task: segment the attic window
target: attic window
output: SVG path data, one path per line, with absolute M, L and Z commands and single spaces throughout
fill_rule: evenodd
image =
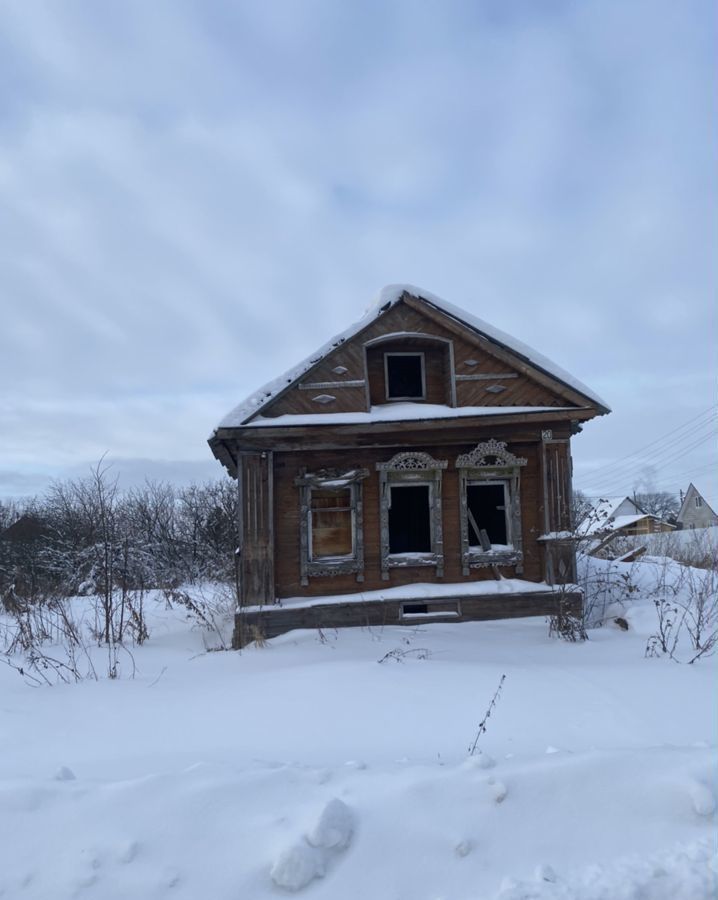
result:
M 425 398 L 425 386 L 424 353 L 397 352 L 384 354 L 385 366 L 386 400 L 412 400 Z
M 694 497 L 695 503 L 695 507 L 698 508 L 702 507 L 703 503 L 703 501 L 702 497 L 698 496 Z

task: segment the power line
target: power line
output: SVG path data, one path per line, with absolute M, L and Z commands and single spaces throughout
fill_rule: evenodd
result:
M 594 489 L 603 490 L 608 485 L 612 485 L 622 481 L 630 480 L 639 476 L 649 467 L 664 467 L 668 466 L 714 438 L 714 433 L 712 429 L 710 433 L 702 435 L 692 442 L 677 449 L 675 447 L 665 448 L 662 454 L 654 457 L 649 457 L 627 468 L 615 470 L 611 475 L 595 478 L 593 473 L 589 473 L 583 476 L 581 480 L 592 485 Z
M 686 430 L 686 434 L 682 434 L 667 443 L 672 444 L 683 439 L 713 421 L 718 410 L 718 405 L 712 405 L 700 413 L 673 429 L 660 436 L 646 445 L 618 459 L 600 466 L 593 470 L 592 475 L 596 475 L 608 469 L 615 470 L 622 467 L 621 463 L 627 462 L 629 466 L 636 463 L 635 458 L 657 444 L 661 444 L 673 435 Z M 706 421 L 699 423 L 692 428 L 688 427 L 705 417 Z M 654 455 L 654 450 L 648 456 Z

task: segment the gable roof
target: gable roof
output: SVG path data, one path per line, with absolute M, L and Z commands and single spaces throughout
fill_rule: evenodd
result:
M 610 412 L 608 405 L 588 387 L 550 360 L 532 348 L 479 318 L 445 301 L 434 294 L 421 288 L 407 284 L 394 284 L 382 289 L 375 301 L 362 318 L 329 340 L 311 355 L 251 394 L 222 419 L 217 428 L 232 428 L 246 425 L 257 416 L 272 402 L 327 357 L 330 353 L 365 329 L 408 295 L 435 309 L 464 327 L 501 348 L 507 349 L 522 360 L 588 400 L 602 414 Z
M 595 534 L 604 531 L 613 530 L 644 518 L 646 514 L 628 496 L 615 496 L 613 497 L 600 498 L 593 503 L 590 511 L 577 527 L 577 533 L 585 535 Z M 630 519 L 632 522 L 622 521 L 620 525 L 616 524 L 619 519 Z
M 678 513 L 675 520 L 680 523 L 684 520 L 686 514 L 690 508 L 690 504 L 696 496 L 701 498 L 703 506 L 712 516 L 718 518 L 714 510 L 712 509 L 703 496 L 691 482 L 689 485 Z

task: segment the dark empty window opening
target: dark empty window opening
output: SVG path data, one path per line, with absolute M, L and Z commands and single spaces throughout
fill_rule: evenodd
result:
M 490 545 L 505 545 L 509 544 L 507 526 L 505 485 L 501 483 L 491 483 L 489 484 L 468 484 L 467 489 L 467 505 L 469 546 L 475 548 L 482 548 L 480 532 L 485 529 Z
M 410 553 L 431 553 L 430 502 L 430 485 L 422 485 L 393 485 L 390 489 L 390 506 L 388 511 L 389 527 L 389 554 Z
M 428 614 L 428 605 L 425 603 L 404 603 L 402 609 L 402 615 L 421 614 Z
M 424 374 L 424 358 L 422 353 L 386 353 L 385 358 L 386 388 L 387 399 L 421 399 L 425 397 Z

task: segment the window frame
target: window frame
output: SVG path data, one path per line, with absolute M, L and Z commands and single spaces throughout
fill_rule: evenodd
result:
M 389 402 L 397 402 L 406 401 L 413 402 L 426 400 L 427 393 L 426 388 L 426 368 L 425 351 L 385 351 L 383 355 L 385 391 L 385 399 Z M 422 391 L 421 395 L 405 396 L 396 396 L 390 395 L 389 380 L 389 357 L 420 357 L 421 379 L 421 385 Z
M 521 468 L 527 464 L 527 459 L 516 456 L 506 449 L 506 443 L 493 440 L 478 443 L 472 451 L 457 457 L 456 467 L 459 472 L 459 503 L 462 575 L 469 575 L 471 569 L 498 565 L 514 567 L 517 574 L 522 574 L 523 568 L 520 474 Z M 467 490 L 470 485 L 491 484 L 504 483 L 504 490 L 508 548 L 499 550 L 484 550 L 469 543 L 468 496 Z
M 312 497 L 315 491 L 338 490 L 339 488 L 319 485 L 310 485 L 308 492 L 307 514 L 308 518 L 307 526 L 308 532 L 307 550 L 309 563 L 322 563 L 346 560 L 354 560 L 356 556 L 356 487 L 354 483 L 343 486 L 339 489 L 349 491 L 349 505 L 345 507 L 324 508 L 320 510 L 313 510 L 312 505 Z M 313 544 L 313 516 L 315 512 L 346 511 L 350 512 L 351 538 L 351 551 L 347 554 L 335 554 L 323 556 L 315 556 Z
M 389 580 L 390 569 L 421 567 L 435 567 L 437 577 L 444 577 L 444 563 L 442 515 L 442 471 L 448 467 L 448 460 L 436 460 L 427 453 L 416 451 L 406 451 L 395 454 L 389 461 L 375 464 L 380 477 L 379 504 L 381 571 L 381 580 Z M 390 553 L 389 508 L 392 486 L 429 485 L 430 533 L 431 551 L 405 554 L 394 554 Z
M 364 582 L 363 496 L 363 481 L 369 474 L 369 470 L 357 468 L 347 471 L 332 469 L 322 469 L 311 474 L 302 468 L 294 481 L 299 490 L 299 542 L 300 582 L 302 586 L 308 586 L 310 577 L 336 576 L 350 574 L 355 574 L 357 582 Z M 352 527 L 352 555 L 325 556 L 313 558 L 312 543 L 312 516 L 311 499 L 313 490 L 350 488 L 350 511 Z
M 466 481 L 465 488 L 467 492 L 466 500 L 467 512 L 467 541 L 469 550 L 474 550 L 478 548 L 476 544 L 472 544 L 470 536 L 472 530 L 468 517 L 468 488 L 474 486 L 480 487 L 485 486 L 499 485 L 503 487 L 504 503 L 504 516 L 506 536 L 506 545 L 513 548 L 513 534 L 511 510 L 511 487 L 509 478 L 499 477 L 473 478 L 469 476 Z M 480 543 L 478 549 L 481 550 Z

